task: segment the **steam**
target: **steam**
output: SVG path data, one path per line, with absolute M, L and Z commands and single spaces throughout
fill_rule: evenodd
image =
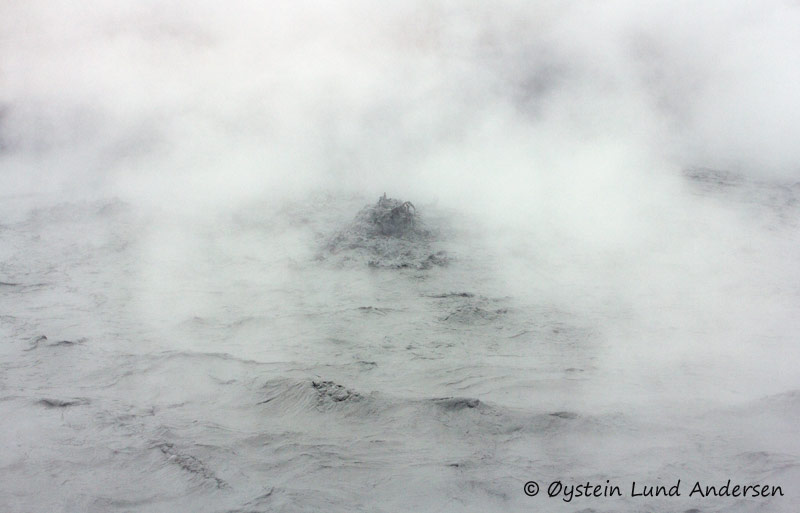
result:
M 611 325 L 609 333 L 628 337 L 661 322 L 664 329 L 683 324 L 700 339 L 716 325 L 724 333 L 754 334 L 767 319 L 780 319 L 776 332 L 792 332 L 782 282 L 798 275 L 785 264 L 786 246 L 735 208 L 699 199 L 688 192 L 680 172 L 695 167 L 727 168 L 753 180 L 798 181 L 800 117 L 799 5 L 789 1 L 635 2 L 631 1 L 377 2 L 270 1 L 192 2 L 96 1 L 78 4 L 55 1 L 4 2 L 0 10 L 0 185 L 7 195 L 46 191 L 68 198 L 115 196 L 151 208 L 176 210 L 188 219 L 235 208 L 250 201 L 300 199 L 321 190 L 378 196 L 382 193 L 452 209 L 483 228 L 500 261 L 496 274 L 515 294 L 536 289 L 555 301 L 592 308 L 605 304 L 618 315 L 628 310 L 636 325 Z M 753 314 L 750 301 L 765 284 L 783 291 Z M 761 258 L 739 258 L 743 247 L 757 247 Z M 724 340 L 714 340 L 710 347 L 729 347 Z M 664 340 L 651 340 L 649 346 L 663 347 Z M 175 238 L 154 236 L 162 245 Z
M 799 151 L 788 135 L 797 131 L 800 103 L 796 93 L 800 70 L 795 54 L 800 9 L 791 2 L 772 1 L 753 6 L 745 2 L 674 3 L 505 2 L 491 5 L 427 2 L 382 5 L 353 1 L 334 6 L 321 2 L 250 2 L 241 0 L 222 8 L 211 2 L 94 2 L 78 7 L 60 1 L 9 3 L 3 6 L 2 77 L 4 188 L 22 191 L 44 181 L 75 193 L 91 186 L 124 195 L 150 196 L 161 191 L 172 197 L 222 204 L 271 190 L 301 194 L 309 188 L 336 185 L 373 192 L 390 186 L 445 197 L 455 174 L 467 181 L 454 195 L 478 195 L 488 180 L 507 192 L 522 184 L 539 189 L 555 175 L 579 196 L 587 174 L 601 184 L 618 184 L 634 176 L 638 193 L 650 186 L 649 175 L 690 166 L 723 167 L 756 176 L 796 177 Z

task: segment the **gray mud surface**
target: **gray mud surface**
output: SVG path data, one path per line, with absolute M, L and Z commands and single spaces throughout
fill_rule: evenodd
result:
M 792 363 L 797 361 L 793 308 L 800 305 L 796 274 L 775 273 L 776 264 L 800 248 L 792 220 L 800 213 L 789 189 L 695 173 L 684 177 L 686 187 L 708 208 L 748 211 L 753 222 L 772 229 L 753 232 L 760 256 L 729 242 L 723 217 L 703 217 L 689 247 L 715 242 L 721 250 L 714 256 L 742 266 L 735 277 L 707 260 L 706 279 L 681 289 L 684 254 L 665 247 L 617 273 L 618 261 L 606 267 L 597 255 L 585 276 L 586 256 L 563 254 L 551 262 L 540 246 L 515 245 L 512 251 L 496 252 L 489 233 L 466 215 L 387 198 L 321 196 L 275 208 L 260 202 L 198 224 L 158 218 L 122 201 L 59 202 L 43 196 L 34 210 L 8 200 L 0 205 L 6 220 L 0 238 L 3 254 L 0 289 L 0 435 L 0 509 L 5 512 L 352 512 L 449 511 L 658 512 L 794 512 L 798 503 L 800 399 Z M 525 481 L 605 484 L 607 479 L 627 490 L 631 482 L 672 485 L 679 479 L 688 488 L 694 482 L 782 485 L 786 496 L 759 500 L 737 498 L 675 499 L 526 497 Z M 640 265 L 662 277 L 638 291 L 619 288 Z M 701 298 L 723 291 L 729 306 L 702 306 Z M 535 238 L 533 232 L 513 237 L 522 242 Z

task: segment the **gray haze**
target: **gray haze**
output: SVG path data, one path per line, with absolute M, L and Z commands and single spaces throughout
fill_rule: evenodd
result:
M 795 1 L 512 1 L 494 2 L 18 1 L 0 3 L 0 408 L 0 509 L 7 511 L 496 511 L 795 511 L 800 503 L 800 346 L 800 224 L 800 5 Z M 424 245 L 410 251 L 441 251 L 443 265 L 369 266 L 363 254 L 332 251 L 331 241 L 382 194 L 412 202 L 425 224 Z M 780 484 L 787 496 L 770 499 L 575 499 L 523 496 L 525 480 L 671 484 L 677 480 Z

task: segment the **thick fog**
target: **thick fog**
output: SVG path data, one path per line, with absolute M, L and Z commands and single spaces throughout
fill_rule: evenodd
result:
M 409 1 L 405 2 L 32 0 L 0 3 L 0 298 L 5 376 L 0 379 L 4 412 L 1 503 L 10 511 L 464 511 L 468 510 L 661 511 L 793 511 L 800 503 L 800 445 L 793 427 L 800 418 L 800 284 L 798 216 L 800 212 L 800 5 L 795 1 Z M 409 202 L 433 235 L 418 241 L 442 251 L 446 265 L 369 269 L 359 256 L 340 258 L 331 240 L 383 194 Z M 675 484 L 666 478 L 782 485 L 785 496 L 768 499 L 663 499 L 655 502 L 525 497 L 522 483 L 552 481 Z M 462 403 L 438 411 L 440 397 L 478 399 L 481 418 L 461 417 Z M 392 437 L 398 452 L 368 445 L 400 425 L 415 442 Z M 320 446 L 350 459 L 335 475 Z M 360 485 L 398 482 L 404 490 L 365 491 Z M 315 395 L 335 397 L 337 407 L 311 407 Z M 131 460 L 85 456 L 119 450 Z M 122 431 L 138 434 L 141 444 L 120 441 Z M 343 406 L 352 396 L 371 401 L 368 406 Z M 344 399 L 319 379 L 353 393 Z M 469 475 L 441 475 L 447 465 Z M 82 424 L 81 436 L 65 433 Z

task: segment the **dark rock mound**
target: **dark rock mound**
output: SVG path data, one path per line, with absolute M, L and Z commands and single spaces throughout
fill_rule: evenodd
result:
M 363 215 L 365 219 L 373 229 L 381 235 L 395 237 L 400 237 L 413 231 L 416 223 L 416 209 L 411 202 L 407 201 L 403 202 L 399 200 L 391 198 L 387 198 L 385 192 L 375 206 L 370 208 L 365 209 L 358 215 Z
M 388 198 L 384 195 L 373 205 L 367 206 L 360 211 L 350 225 L 335 235 L 327 244 L 327 252 L 332 255 L 342 255 L 349 259 L 362 257 L 370 267 L 426 269 L 447 264 L 448 259 L 444 252 L 432 250 L 434 234 L 426 228 L 416 208 L 411 202 Z

